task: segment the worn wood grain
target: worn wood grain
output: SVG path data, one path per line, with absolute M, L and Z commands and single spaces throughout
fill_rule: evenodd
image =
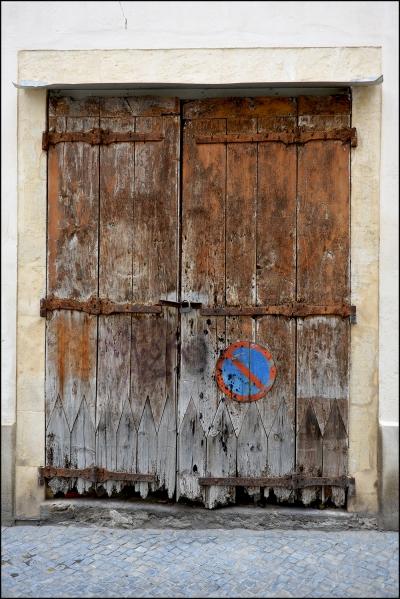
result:
M 348 436 L 337 401 L 332 401 L 330 414 L 325 427 L 323 438 L 323 476 L 341 476 L 347 474 L 348 469 L 347 465 L 348 449 Z M 334 504 L 339 507 L 345 505 L 345 489 L 333 486 L 331 489 L 331 498 Z M 328 495 L 327 489 L 324 489 L 326 499 Z
M 130 472 L 135 473 L 137 470 L 137 430 L 134 421 L 131 407 L 129 399 L 126 399 L 122 409 L 121 417 L 116 432 L 116 470 L 122 472 Z
M 306 402 L 306 406 L 297 433 L 297 469 L 301 474 L 318 476 L 322 476 L 322 436 L 318 422 L 311 402 Z M 321 489 L 318 487 L 310 487 L 301 491 L 301 497 L 304 505 L 308 505 L 321 496 Z
M 242 426 L 237 441 L 237 472 L 238 476 L 249 477 L 266 476 L 268 472 L 267 453 L 267 436 L 255 402 L 249 404 L 248 409 L 244 417 Z M 260 492 L 260 487 L 247 487 L 246 490 L 249 495 L 259 496 Z
M 204 502 L 205 492 L 200 486 L 198 480 L 200 476 L 205 476 L 207 455 L 206 444 L 206 438 L 199 417 L 198 411 L 193 401 L 190 401 L 179 429 L 178 440 L 178 452 L 177 499 L 186 498 L 196 501 Z
M 132 255 L 135 181 L 135 143 L 117 143 L 112 145 L 100 147 L 100 218 L 99 237 L 100 245 L 99 268 L 99 296 L 117 302 L 132 301 Z M 131 315 L 120 314 L 107 316 L 99 315 L 98 326 L 98 367 L 96 425 L 96 462 L 98 466 L 113 471 L 117 470 L 117 432 L 124 406 L 130 397 L 131 320 Z M 100 121 L 101 127 L 118 133 L 135 131 L 135 119 L 127 110 L 123 116 L 113 118 L 101 116 Z M 122 485 L 114 481 L 106 481 L 103 485 L 110 495 L 114 489 L 119 490 Z M 108 107 L 119 105 L 119 99 L 109 99 Z
M 257 144 L 246 143 L 241 145 L 227 144 L 226 187 L 226 214 L 225 218 L 226 240 L 226 279 L 225 300 L 227 306 L 255 305 L 256 301 L 256 214 L 257 192 Z M 226 317 L 226 327 L 227 345 L 238 340 L 255 341 L 254 321 L 248 317 Z M 257 132 L 257 118 L 227 118 L 227 134 Z M 235 430 L 239 431 L 245 418 L 249 417 L 246 405 L 227 399 L 227 408 L 234 423 Z M 259 417 L 256 411 L 250 411 L 255 418 Z
M 152 412 L 149 400 L 147 400 L 145 404 L 138 431 L 137 446 L 137 469 L 139 473 L 148 474 L 155 474 L 157 467 L 157 435 Z M 154 483 L 140 482 L 135 485 L 136 490 L 139 490 L 141 497 L 145 499 L 150 489 L 155 489 Z
M 226 151 L 224 146 L 214 145 L 212 149 L 195 144 L 194 136 L 198 133 L 226 132 L 226 119 L 185 121 L 183 135 L 182 198 L 182 299 L 200 302 L 206 305 L 224 305 L 225 291 L 225 177 Z M 220 319 L 201 316 L 196 310 L 181 314 L 181 356 L 178 418 L 181 434 L 187 435 L 178 441 L 179 452 L 184 452 L 182 444 L 185 440 L 203 451 L 204 434 L 209 430 L 215 417 L 220 397 L 214 378 L 215 363 L 225 343 L 225 322 Z M 185 469 L 179 471 L 180 481 L 179 495 L 189 494 L 188 499 L 198 499 L 202 495 L 188 461 L 184 461 Z M 188 423 L 186 416 L 189 406 L 197 412 L 194 422 L 199 424 L 191 435 L 187 432 Z M 188 455 L 192 455 L 192 447 L 188 446 Z
M 157 435 L 157 474 L 160 488 L 164 488 L 168 493 L 168 496 L 171 500 L 174 496 L 176 485 L 176 440 L 177 436 L 176 421 L 176 410 L 175 397 L 167 396 Z
M 58 396 L 46 427 L 46 464 L 50 466 L 60 466 L 64 463 L 64 467 L 69 468 L 71 458 L 70 451 L 70 431 L 66 417 L 63 408 L 60 396 Z M 61 492 L 65 493 L 68 490 L 69 482 L 59 477 L 55 477 L 49 481 L 49 486 L 54 493 Z
M 97 292 L 98 228 L 98 185 L 99 149 L 79 143 L 62 143 L 48 149 L 48 217 L 47 240 L 48 253 L 47 292 L 61 297 L 85 300 Z M 53 440 L 59 445 L 71 434 L 71 458 L 79 468 L 94 458 L 93 448 L 95 444 L 94 429 L 83 425 L 88 451 L 76 439 L 76 431 L 82 424 L 82 419 L 88 423 L 94 422 L 96 394 L 96 352 L 97 334 L 96 317 L 81 313 L 58 311 L 47 317 L 46 333 L 46 410 L 47 434 L 54 435 Z M 97 99 L 86 101 L 66 99 L 51 99 L 49 107 L 49 130 L 57 132 L 87 131 L 99 125 L 99 103 Z M 50 418 L 58 396 L 66 418 Z M 87 481 L 77 480 L 80 490 L 85 490 L 90 486 Z M 77 481 L 70 480 L 71 486 Z
M 349 233 L 350 217 L 350 145 L 328 140 L 314 143 L 298 148 L 297 269 L 297 301 L 346 302 L 350 300 L 349 261 L 350 237 Z M 330 316 L 324 317 L 316 316 L 297 321 L 297 421 L 299 426 L 304 428 L 306 415 L 311 425 L 317 421 L 321 437 L 315 436 L 315 452 L 306 452 L 307 439 L 299 432 L 297 442 L 298 463 L 304 467 L 304 472 L 322 469 L 321 461 L 323 437 L 330 416 L 334 402 L 337 409 L 343 411 L 342 419 L 332 418 L 327 434 L 332 439 L 332 425 L 338 427 L 336 433 L 338 445 L 335 459 L 330 451 L 330 469 L 336 458 L 338 472 L 345 474 L 339 440 L 343 434 L 340 423 L 347 429 L 349 323 L 339 318 Z M 350 125 L 350 98 L 346 96 L 319 98 L 298 98 L 298 124 L 307 129 L 316 129 Z M 308 503 L 314 490 L 314 496 L 321 494 L 319 489 L 301 491 L 303 502 Z M 343 502 L 343 491 L 332 489 L 332 497 L 340 506 Z M 332 440 L 327 444 L 332 446 Z
M 207 436 L 207 474 L 218 477 L 233 476 L 236 474 L 236 463 L 237 441 L 234 429 L 224 401 L 221 401 L 211 428 Z M 214 507 L 235 501 L 235 488 L 227 486 L 211 486 L 206 490 L 205 499 L 205 506 L 210 509 Z
M 81 469 L 95 464 L 95 426 L 85 397 L 83 397 L 79 410 L 71 431 L 71 467 Z M 90 482 L 79 477 L 75 482 L 78 493 L 82 493 L 86 491 L 92 486 Z
M 221 118 L 225 118 L 229 117 L 233 118 L 275 116 L 284 115 L 296 115 L 296 103 L 293 98 L 277 97 L 260 97 L 246 98 L 237 97 L 233 98 L 212 98 L 200 100 L 193 100 L 185 101 L 183 105 L 183 117 L 189 119 Z

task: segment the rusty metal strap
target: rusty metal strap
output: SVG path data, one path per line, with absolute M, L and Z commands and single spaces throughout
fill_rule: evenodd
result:
M 104 468 L 92 467 L 81 469 L 57 468 L 59 467 L 45 466 L 47 467 L 39 467 L 39 484 L 43 485 L 45 479 L 49 479 L 57 477 L 62 478 L 82 478 L 97 483 L 103 482 L 109 480 L 131 481 L 150 482 L 156 481 L 155 475 L 151 474 L 147 474 L 110 471 Z
M 255 134 L 225 134 L 196 136 L 195 140 L 197 144 L 239 143 L 255 143 L 280 142 L 287 145 L 294 144 L 304 144 L 313 141 L 324 141 L 331 140 L 340 141 L 344 143 L 350 142 L 352 147 L 357 147 L 357 133 L 356 128 L 343 128 L 324 130 L 312 130 L 301 127 L 295 127 L 289 131 L 279 132 L 273 131 Z
M 160 314 L 162 311 L 162 307 L 158 305 L 152 305 L 125 303 L 117 303 L 105 298 L 92 297 L 87 300 L 81 300 L 70 298 L 58 298 L 51 295 L 46 298 L 42 298 L 40 302 L 40 315 L 46 318 L 47 312 L 57 310 L 74 310 L 96 315 L 101 314 L 107 315 L 119 313 L 143 313 Z
M 158 133 L 139 133 L 131 131 L 121 132 L 113 132 L 107 129 L 98 128 L 94 128 L 85 132 L 51 132 L 47 131 L 43 132 L 42 141 L 42 149 L 47 150 L 49 146 L 64 142 L 83 142 L 92 145 L 108 145 L 114 143 L 161 141 L 165 138 Z
M 295 489 L 317 486 L 332 486 L 345 488 L 354 487 L 355 481 L 353 477 L 344 476 L 336 477 L 310 477 L 299 475 L 292 475 L 284 477 L 201 477 L 198 479 L 201 486 L 232 486 L 255 487 L 279 487 Z
M 317 316 L 323 316 L 327 315 L 340 316 L 343 318 L 350 317 L 352 323 L 355 323 L 356 311 L 356 307 L 348 304 L 333 304 L 320 306 L 307 304 L 298 302 L 288 303 L 289 304 L 261 306 L 233 307 L 205 307 L 200 309 L 201 316 L 258 316 L 271 315 L 282 316 L 290 318 L 296 317 Z

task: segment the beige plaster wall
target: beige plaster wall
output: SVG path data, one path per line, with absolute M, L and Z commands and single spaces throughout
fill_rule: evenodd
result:
M 346 81 L 381 74 L 380 48 L 322 48 L 191 50 L 27 51 L 21 52 L 19 58 L 19 80 L 39 80 L 51 83 L 114 82 L 194 83 L 273 82 Z M 17 317 L 17 411 L 16 518 L 36 517 L 44 489 L 37 484 L 37 467 L 44 464 L 44 322 L 39 315 L 39 300 L 45 295 L 46 243 L 46 155 L 41 149 L 41 134 L 45 127 L 46 95 L 44 91 L 20 90 L 18 102 L 18 284 Z M 352 328 L 349 471 L 356 479 L 356 496 L 350 501 L 349 510 L 377 512 L 378 366 L 378 261 L 379 239 L 379 173 L 381 105 L 379 88 L 353 88 L 353 124 L 358 130 L 359 145 L 352 153 L 352 302 L 357 305 L 358 323 Z

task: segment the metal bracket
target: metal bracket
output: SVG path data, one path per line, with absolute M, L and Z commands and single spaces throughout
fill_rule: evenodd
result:
M 199 309 L 203 306 L 201 302 L 192 302 L 187 300 L 183 300 L 179 302 L 178 301 L 166 300 L 161 299 L 159 302 L 161 304 L 169 307 L 173 307 L 178 309 L 180 313 L 187 313 L 194 309 Z

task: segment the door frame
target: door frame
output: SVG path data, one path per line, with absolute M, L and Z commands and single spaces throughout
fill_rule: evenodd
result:
M 272 84 L 284 87 L 282 80 L 291 86 L 286 95 L 293 95 L 294 84 L 310 95 L 310 85 L 344 84 L 368 74 L 380 72 L 381 48 L 298 48 L 278 49 L 265 48 L 261 49 L 203 50 L 127 50 L 78 52 L 74 51 L 23 51 L 19 57 L 19 80 L 38 80 L 50 82 L 61 88 L 65 85 L 82 85 L 88 82 L 93 86 L 105 84 L 125 87 L 135 81 L 143 86 L 148 72 L 164 95 L 172 95 L 174 86 L 188 86 L 194 79 L 204 95 L 209 84 L 220 86 L 231 81 L 242 81 L 248 96 L 250 87 L 256 83 L 264 89 Z M 45 328 L 39 313 L 39 299 L 46 294 L 46 155 L 41 146 L 41 136 L 46 127 L 47 88 L 20 90 L 18 95 L 18 251 L 17 340 L 17 408 L 15 496 L 15 511 L 18 518 L 37 516 L 44 496 L 43 487 L 38 486 L 37 467 L 44 465 L 44 410 Z M 358 129 L 359 145 L 351 160 L 351 303 L 357 304 L 358 324 L 352 328 L 350 386 L 349 474 L 356 479 L 356 494 L 348 503 L 348 511 L 378 512 L 378 501 L 376 481 L 378 474 L 378 282 L 380 137 L 381 87 L 353 86 L 352 125 Z M 60 82 L 58 65 L 61 59 L 65 67 Z M 288 65 L 294 66 L 288 82 Z

